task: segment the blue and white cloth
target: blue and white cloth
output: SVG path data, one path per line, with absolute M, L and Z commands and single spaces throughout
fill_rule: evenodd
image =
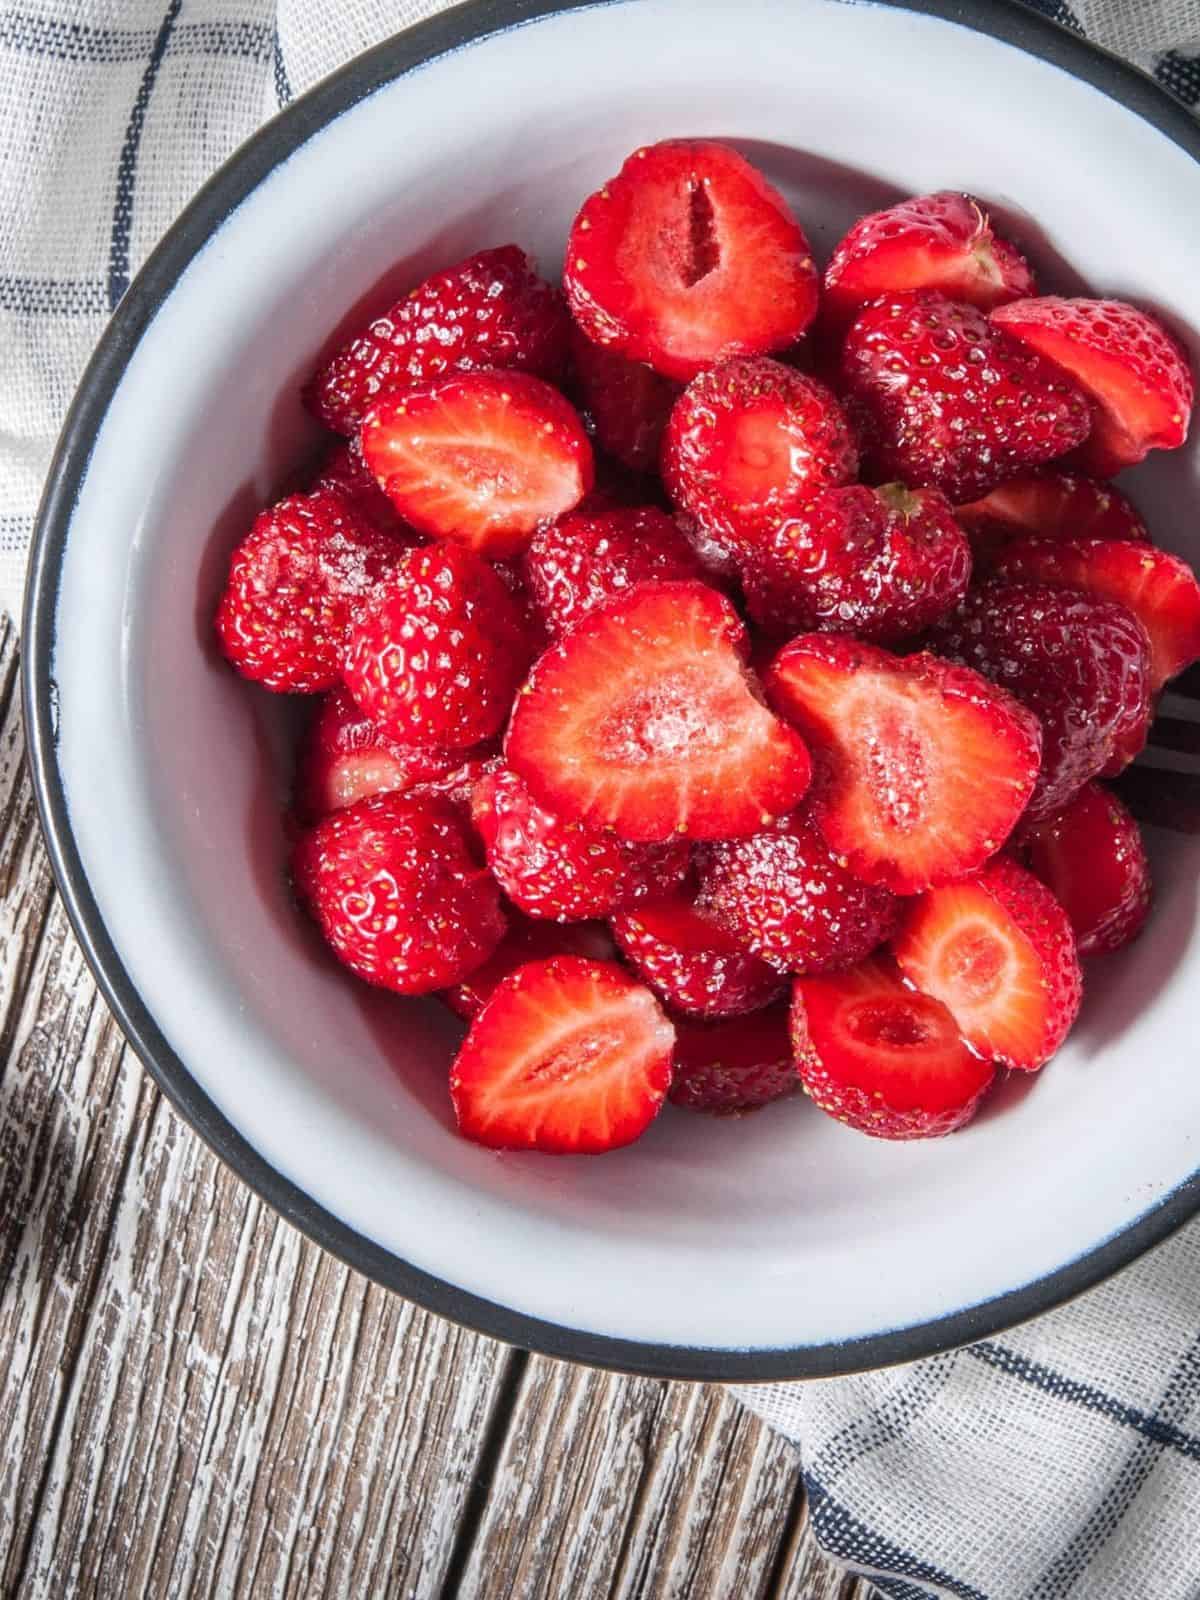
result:
M 742 1389 L 739 1398 L 800 1446 L 816 1532 L 827 1550 L 897 1600 L 938 1595 L 978 1600 L 1200 1600 L 1200 1225 L 1193 1225 L 1114 1280 L 1071 1305 L 999 1338 L 907 1367 L 845 1379 Z M 241 140 L 282 105 L 361 49 L 447 5 L 445 0 L 35 0 L 11 7 L 0 2 L 0 610 L 19 613 L 25 554 L 54 438 L 87 357 L 140 262 L 190 196 Z M 1200 105 L 1200 0 L 1025 0 L 1050 17 L 1135 60 L 1190 105 Z

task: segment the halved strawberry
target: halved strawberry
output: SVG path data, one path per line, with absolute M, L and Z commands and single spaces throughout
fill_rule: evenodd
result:
M 927 891 L 914 902 L 893 945 L 895 959 L 908 980 L 946 1005 L 970 1045 L 1001 1064 L 1024 1070 L 1037 1070 L 1059 1049 L 1079 1010 L 1083 983 L 1069 916 L 1043 883 L 1014 861 L 1001 857 L 984 868 L 976 877 Z
M 698 904 L 693 894 L 679 893 L 652 900 L 615 914 L 611 919 L 612 932 L 623 955 L 665 1003 L 675 1011 L 710 1018 L 735 1017 L 756 1011 L 781 994 L 786 980 L 779 971 L 752 953 Z
M 1187 434 L 1195 391 L 1187 357 L 1180 343 L 1155 318 L 1121 301 L 1043 296 L 1015 301 L 992 312 L 993 322 L 1057 365 L 1083 389 L 1093 403 L 1092 431 L 1074 459 L 1088 472 L 1108 477 L 1142 460 L 1153 448 L 1172 449 L 1182 446 Z
M 677 1021 L 673 1079 L 669 1095 L 671 1103 L 688 1109 L 722 1116 L 752 1110 L 799 1090 L 801 1086 L 792 1053 L 787 1002 L 779 1002 L 748 1016 L 712 1022 Z
M 672 837 L 721 838 L 751 833 L 794 807 L 808 786 L 811 765 L 802 739 L 763 706 L 745 664 L 746 632 L 729 601 L 700 582 L 650 582 L 588 615 L 539 659 L 516 702 L 506 738 L 506 756 L 542 805 L 564 817 L 607 827 L 630 840 L 661 841 Z
M 643 1133 L 660 1110 L 670 1084 L 675 1030 L 650 992 L 613 963 L 563 956 L 526 964 L 498 985 L 474 1020 L 451 1069 L 450 1090 L 460 1131 L 465 1137 L 491 1148 L 537 1150 L 555 1153 L 600 1153 L 631 1143 Z
M 1088 784 L 1063 812 L 1022 831 L 1020 853 L 1038 879 L 1047 886 L 1069 916 L 1080 955 L 1114 951 L 1132 940 L 1141 931 L 1149 911 L 1151 891 L 1150 871 L 1137 822 L 1117 796 L 1098 784 Z
M 422 533 L 463 543 L 496 560 L 519 552 L 540 523 L 572 509 L 592 485 L 594 470 L 591 447 L 577 413 L 556 389 L 535 378 L 516 372 L 482 371 L 450 378 L 383 398 L 364 420 L 361 443 L 366 463 L 403 517 Z
M 573 332 L 572 353 L 576 395 L 585 418 L 590 418 L 599 447 L 634 472 L 645 473 L 657 471 L 660 441 L 672 407 L 681 387 L 645 363 L 631 361 L 616 351 L 593 343 L 576 328 Z
M 1186 561 L 1139 541 L 1086 538 L 1059 540 L 1031 537 L 1006 549 L 996 567 L 996 579 L 1069 587 L 1124 605 L 1142 624 L 1150 643 L 1150 686 L 1152 692 L 1200 658 L 1200 584 Z
M 1134 505 L 1113 485 L 1073 474 L 1049 471 L 1043 474 L 1010 479 L 982 498 L 956 507 L 954 515 L 969 537 L 978 568 L 985 562 L 989 569 L 1004 548 L 1026 534 L 1052 538 L 1093 537 L 1112 539 L 1149 541 L 1149 531 Z
M 572 226 L 563 278 L 569 304 L 582 330 L 592 340 L 683 382 L 715 362 L 740 354 L 759 354 L 786 347 L 810 325 L 817 307 L 817 275 L 808 241 L 780 194 L 736 151 L 715 142 L 678 140 L 635 150 L 617 175 L 586 201 Z
M 509 928 L 491 957 L 454 986 L 440 992 L 439 998 L 459 1016 L 468 1021 L 475 1017 L 502 981 L 527 964 L 557 956 L 576 956 L 598 961 L 612 961 L 616 953 L 609 927 L 603 922 L 558 923 L 528 919 L 513 909 L 509 914 Z
M 1011 243 L 995 234 L 980 201 L 967 194 L 950 190 L 905 200 L 859 219 L 839 243 L 825 272 L 821 312 L 822 326 L 843 328 L 862 304 L 879 297 L 909 290 L 937 289 L 953 299 L 987 310 L 1006 301 L 1036 293 L 1034 275 L 1027 261 Z
M 423 542 L 423 537 L 405 523 L 367 467 L 356 439 L 340 441 L 326 454 L 309 488 L 309 493 L 322 489 L 332 490 L 348 501 L 359 516 L 407 545 L 416 545 Z
M 952 667 L 926 654 L 897 658 L 879 648 L 837 635 L 814 634 L 797 637 L 781 651 L 764 678 L 771 703 L 800 729 L 813 751 L 816 768 L 813 817 L 832 849 L 858 877 L 905 895 L 973 871 L 1002 846 L 1027 804 L 1038 774 L 1041 740 L 1037 719 L 1011 696 L 968 668 Z
M 889 959 L 877 957 L 841 974 L 797 978 L 793 988 L 792 1037 L 796 1063 L 805 1091 L 821 1109 L 838 1120 L 877 1138 L 902 1139 L 943 1136 L 963 1126 L 974 1114 L 995 1073 L 994 1065 L 968 1047 L 946 1005 L 905 985 Z

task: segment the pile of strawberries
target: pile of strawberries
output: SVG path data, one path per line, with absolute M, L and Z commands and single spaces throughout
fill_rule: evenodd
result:
M 574 220 L 561 290 L 539 279 L 516 246 L 487 250 L 427 280 L 329 356 L 305 389 L 312 413 L 342 437 L 306 488 L 262 512 L 234 554 L 216 625 L 225 655 L 247 677 L 275 691 L 320 695 L 296 774 L 293 884 L 337 957 L 358 977 L 408 996 L 436 992 L 471 1023 L 449 1079 L 460 1129 L 491 1147 L 601 1152 L 638 1138 L 665 1101 L 708 1111 L 748 1110 L 802 1086 L 825 1112 L 880 1138 L 941 1135 L 967 1122 L 1000 1067 L 1035 1071 L 1059 1048 L 1080 1007 L 1080 955 L 1114 950 L 1138 933 L 1149 908 L 1149 876 L 1136 822 L 1100 780 L 1117 775 L 1143 747 L 1162 685 L 1200 655 L 1200 588 L 1186 563 L 1152 545 L 1138 512 L 1105 479 L 1186 436 L 1194 386 L 1180 345 L 1151 315 L 1116 301 L 1038 296 L 1030 266 L 967 195 L 936 193 L 861 219 L 840 242 L 821 280 L 804 232 L 760 172 L 719 143 L 671 142 L 637 150 Z

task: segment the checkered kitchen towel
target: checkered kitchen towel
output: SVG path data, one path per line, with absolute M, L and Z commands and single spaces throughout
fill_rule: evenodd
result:
M 900 1600 L 936 1594 L 979 1600 L 1200 1600 L 1200 1225 L 1195 1225 L 1114 1280 L 1076 1303 L 1006 1336 L 893 1371 L 803 1385 L 745 1388 L 742 1399 L 801 1447 L 815 1528 L 826 1548 Z M 292 97 L 359 50 L 439 9 L 447 0 L 30 0 L 10 8 L 0 0 L 0 606 L 18 614 L 25 551 L 54 436 L 88 354 L 142 259 L 197 187 L 246 135 Z M 1137 60 L 1190 105 L 1200 104 L 1200 0 L 1036 0 L 1038 10 Z

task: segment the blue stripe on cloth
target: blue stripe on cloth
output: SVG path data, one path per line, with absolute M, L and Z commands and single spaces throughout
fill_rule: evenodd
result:
M 274 82 L 278 102 L 281 107 L 289 103 L 293 93 L 283 54 L 279 32 L 277 25 L 273 33 L 273 50 Z
M 1132 1445 L 1121 1468 L 1110 1478 L 1108 1488 L 1080 1530 L 1029 1591 L 1026 1600 L 1058 1600 L 1072 1593 L 1096 1554 L 1113 1535 L 1159 1459 L 1163 1445 L 1159 1437 L 1143 1435 Z M 1170 1426 L 1191 1407 L 1200 1379 L 1200 1336 L 1185 1353 L 1173 1371 L 1151 1420 L 1161 1426 Z
M 68 22 L 12 9 L 0 10 L 0 47 L 39 57 L 83 64 L 119 64 L 145 60 L 155 48 L 156 32 L 150 28 L 121 28 Z M 272 30 L 260 22 L 236 21 L 201 21 L 180 26 L 172 42 L 172 53 L 239 57 L 266 63 L 272 58 Z
M 903 1579 L 888 1577 L 873 1576 L 871 1580 L 872 1588 L 894 1600 L 930 1600 L 931 1591 L 916 1586 Z
M 24 551 L 28 544 L 32 531 L 34 517 L 11 514 L 0 516 L 0 551 Z
M 171 0 L 156 37 L 129 117 L 117 172 L 116 196 L 110 239 L 108 279 L 108 297 L 110 308 L 115 309 L 130 282 L 130 244 L 138 158 L 146 114 L 162 60 L 166 52 L 171 33 L 182 6 L 182 0 Z
M 30 317 L 107 316 L 109 309 L 106 283 L 100 279 L 60 279 L 18 276 L 0 276 L 0 312 Z
M 806 1471 L 804 1476 L 813 1526 L 819 1541 L 831 1554 L 848 1565 L 891 1574 L 899 1578 L 932 1585 L 964 1600 L 989 1600 L 983 1592 L 895 1544 L 859 1520 L 834 1500 L 821 1481 Z
M 967 1348 L 964 1353 L 1054 1397 L 1105 1416 L 1192 1460 L 1200 1461 L 1200 1438 L 1140 1409 L 1126 1405 L 1091 1385 L 1076 1381 L 993 1342 L 984 1342 Z
M 1171 51 L 1157 58 L 1154 69 L 1154 76 L 1161 85 L 1190 107 L 1195 108 L 1200 101 L 1200 56 L 1190 56 L 1177 51 Z

